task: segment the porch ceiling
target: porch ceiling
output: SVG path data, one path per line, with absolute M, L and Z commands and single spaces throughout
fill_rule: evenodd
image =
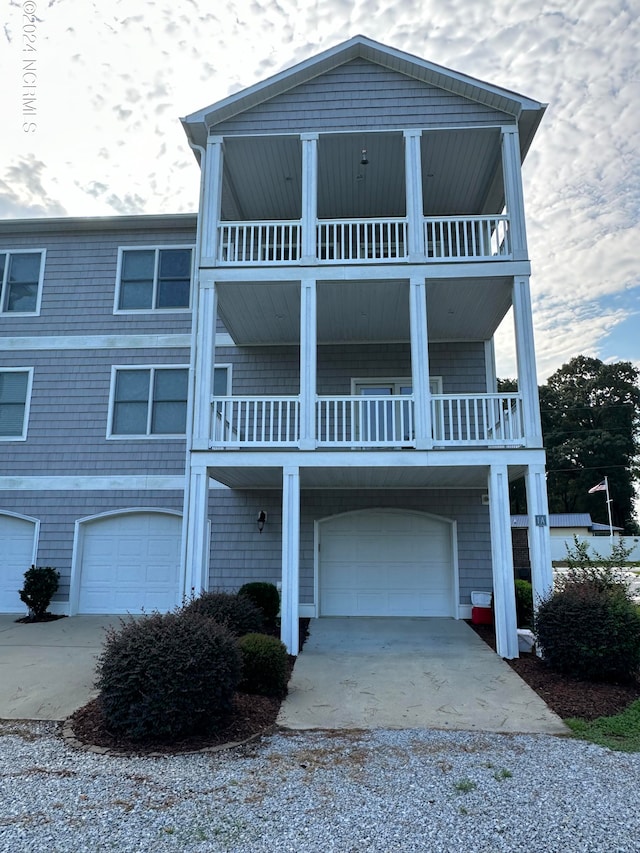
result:
M 323 281 L 318 283 L 317 312 L 318 343 L 351 343 L 409 341 L 409 283 L 405 280 L 378 280 Z M 236 345 L 298 344 L 300 339 L 300 286 L 298 282 L 222 282 L 217 285 L 220 317 Z M 475 340 L 490 340 L 511 305 L 511 277 L 497 277 L 482 279 L 458 278 L 427 280 L 427 301 L 428 333 L 430 341 Z
M 318 215 L 321 219 L 382 216 L 402 216 L 406 215 L 404 143 L 401 132 L 321 134 L 318 146 Z M 503 206 L 503 191 L 500 165 L 500 131 L 496 128 L 426 131 L 422 138 L 422 168 L 424 216 L 467 214 L 500 213 Z M 266 136 L 262 137 L 227 137 L 225 141 L 222 216 L 223 220 L 299 220 L 301 216 L 302 157 L 300 138 L 291 136 Z M 361 165 L 363 147 L 367 152 L 367 165 Z
M 401 454 L 413 451 L 398 451 L 398 465 L 372 466 L 359 463 L 352 453 L 345 452 L 345 466 L 325 466 L 303 467 L 300 471 L 301 489 L 405 489 L 452 488 L 487 489 L 488 466 L 466 466 L 434 467 L 402 466 Z M 282 471 L 281 467 L 225 466 L 216 465 L 209 468 L 209 475 L 215 480 L 233 489 L 280 489 L 282 485 Z M 524 469 L 519 466 L 509 468 L 510 479 L 517 479 L 523 475 Z

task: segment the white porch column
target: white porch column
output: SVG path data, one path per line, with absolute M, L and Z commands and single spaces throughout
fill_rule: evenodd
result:
M 212 409 L 211 398 L 213 393 L 217 308 L 217 295 L 213 270 L 202 270 L 199 274 L 198 290 L 194 300 L 198 302 L 195 326 L 195 338 L 193 360 L 193 381 L 191 385 L 194 397 L 192 438 L 191 447 L 195 450 L 207 450 L 211 439 Z
M 300 480 L 299 467 L 288 466 L 283 469 L 282 516 L 282 576 L 281 599 L 281 638 L 290 654 L 297 655 L 299 644 L 299 562 L 300 536 Z
M 528 515 L 528 529 L 534 609 L 536 609 L 541 599 L 546 597 L 553 587 L 553 577 L 548 518 L 548 503 L 545 470 L 544 465 L 531 465 L 526 468 L 525 480 Z
M 542 447 L 542 432 L 540 416 L 536 370 L 534 336 L 530 293 L 528 276 L 514 278 L 512 298 L 518 381 L 518 387 L 522 397 L 524 433 L 527 447 Z
M 518 127 L 514 125 L 502 127 L 502 161 L 506 208 L 508 214 L 510 218 L 510 231 L 513 256 L 514 260 L 525 260 L 528 256 L 521 171 L 521 163 Z
M 489 492 L 494 611 L 497 652 L 502 658 L 511 659 L 518 657 L 518 646 L 514 575 L 507 465 L 491 465 L 489 476 Z
M 418 262 L 425 260 L 425 244 L 423 218 L 423 200 L 421 154 L 421 139 L 422 131 L 418 129 L 404 130 L 405 150 L 406 214 L 408 221 L 409 261 Z
M 302 146 L 302 264 L 315 264 L 317 259 L 316 252 L 317 206 L 318 170 L 318 147 L 319 133 L 304 133 L 300 135 Z
M 202 591 L 208 589 L 209 557 L 208 492 L 208 474 L 206 466 L 197 465 L 189 468 L 185 488 L 181 554 L 183 586 L 182 594 L 185 599 L 194 595 L 198 596 Z
M 426 285 L 424 277 L 411 277 L 409 290 L 412 383 L 415 406 L 414 410 L 415 422 L 415 437 L 417 449 L 427 449 L 433 446 L 431 416 L 431 398 L 430 394 L 427 319 Z
M 218 226 L 220 217 L 222 190 L 223 168 L 223 136 L 210 136 L 207 141 L 206 158 L 203 166 L 205 170 L 205 184 L 201 215 L 201 257 L 207 259 L 207 265 L 212 266 L 217 262 L 218 238 Z
M 315 449 L 316 376 L 317 370 L 317 286 L 315 278 L 302 278 L 301 283 L 300 353 L 300 448 L 304 450 Z

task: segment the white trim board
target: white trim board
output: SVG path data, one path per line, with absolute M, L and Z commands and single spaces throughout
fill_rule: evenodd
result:
M 107 335 L 41 336 L 0 337 L 0 351 L 65 350 L 139 348 L 182 348 L 189 349 L 191 344 L 191 334 L 162 334 L 146 335 L 142 334 L 124 335 Z
M 58 490 L 65 491 L 158 490 L 174 490 L 183 491 L 185 484 L 185 475 L 170 476 L 164 475 L 114 475 L 112 476 L 0 476 L 0 491 L 49 491 Z M 211 479 L 209 483 L 209 489 L 228 490 L 227 486 Z

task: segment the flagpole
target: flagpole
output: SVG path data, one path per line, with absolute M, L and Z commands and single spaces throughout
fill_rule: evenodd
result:
M 609 494 L 608 479 L 607 475 L 604 478 L 606 494 L 606 502 L 607 506 L 609 523 L 610 531 L 610 544 L 613 548 L 613 529 L 611 511 L 611 502 Z

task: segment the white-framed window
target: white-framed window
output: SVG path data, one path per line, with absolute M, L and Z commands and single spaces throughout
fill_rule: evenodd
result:
M 152 247 L 120 248 L 118 254 L 117 278 L 114 313 L 161 311 L 172 311 L 189 310 L 191 303 L 192 246 L 166 246 L 164 247 Z
M 40 314 L 41 293 L 46 249 L 37 250 L 20 250 L 0 251 L 0 313 L 35 315 Z
M 8 368 L 0 370 L 0 441 L 7 441 L 26 440 L 27 434 L 33 375 L 33 368 Z
M 112 438 L 185 437 L 186 431 L 188 384 L 188 367 L 184 365 L 142 365 L 138 366 L 112 366 L 107 438 Z M 221 365 L 214 368 L 214 393 L 225 396 L 230 393 L 231 379 L 231 365 Z
M 168 437 L 183 437 L 186 432 L 188 366 L 162 366 L 112 367 L 108 438 L 120 437 L 124 438 L 157 436 Z

